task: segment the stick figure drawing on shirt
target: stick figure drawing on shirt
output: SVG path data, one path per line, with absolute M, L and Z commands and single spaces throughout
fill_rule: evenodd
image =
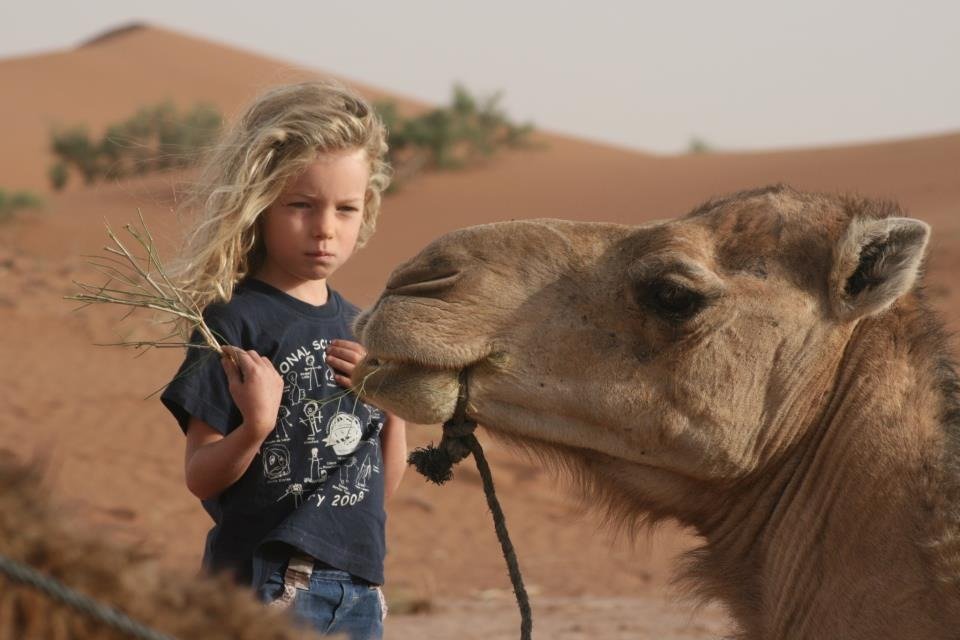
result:
M 305 398 L 305 391 L 300 387 L 297 373 L 292 371 L 285 376 L 289 384 L 284 390 L 288 393 L 288 403 L 293 406 L 297 405 Z
M 315 400 L 308 400 L 304 406 L 303 411 L 306 417 L 299 420 L 302 423 L 308 426 L 310 430 L 310 434 L 305 441 L 308 443 L 317 443 L 317 434 L 321 428 L 321 415 L 319 403 Z
M 320 387 L 320 385 L 318 372 L 324 367 L 315 365 L 315 356 L 311 354 L 305 357 L 306 367 L 304 372 L 299 376 L 307 381 L 307 390 L 312 391 Z
M 288 430 L 293 426 L 289 419 L 290 411 L 285 405 L 280 405 L 278 412 L 278 419 L 274 434 L 273 441 L 289 441 L 290 439 Z
M 340 481 L 333 487 L 347 494 L 352 493 L 349 486 L 350 480 L 350 469 L 356 466 L 357 461 L 355 457 L 351 457 L 340 464 L 338 477 Z
M 325 382 L 326 386 L 335 387 L 337 386 L 335 379 L 334 374 L 333 368 L 326 364 L 326 352 L 324 352 L 323 357 L 324 362 L 326 365 L 324 368 L 324 374 Z
M 325 469 L 321 469 L 319 456 L 318 455 L 319 450 L 316 446 L 311 449 L 311 457 L 309 461 L 310 465 L 308 477 L 304 478 L 304 483 L 321 483 L 325 481 L 327 477 L 327 473 Z
M 356 488 L 360 490 L 367 490 L 367 480 L 371 477 L 373 467 L 368 454 L 360 466 L 355 483 Z

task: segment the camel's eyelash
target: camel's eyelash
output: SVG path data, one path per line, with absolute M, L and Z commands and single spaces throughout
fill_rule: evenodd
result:
M 653 280 L 639 282 L 634 285 L 632 293 L 637 304 L 644 308 L 654 312 L 666 319 L 673 322 L 680 322 L 688 320 L 701 312 L 707 305 L 709 301 L 708 297 L 702 293 L 669 279 L 658 278 Z

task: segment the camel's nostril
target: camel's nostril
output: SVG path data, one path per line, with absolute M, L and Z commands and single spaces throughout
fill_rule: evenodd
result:
M 394 295 L 425 296 L 438 295 L 452 287 L 461 278 L 461 272 L 457 270 L 445 271 L 439 273 L 433 270 L 419 269 L 421 270 L 407 270 L 400 272 L 395 272 L 388 281 L 386 285 L 386 293 Z

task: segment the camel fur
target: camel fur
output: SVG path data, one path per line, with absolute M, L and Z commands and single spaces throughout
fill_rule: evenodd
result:
M 358 318 L 356 331 L 370 352 L 357 375 L 366 377 L 369 400 L 416 423 L 441 423 L 453 414 L 461 369 L 469 373 L 470 397 L 467 415 L 494 434 L 557 460 L 577 479 L 590 502 L 607 504 L 630 527 L 671 517 L 699 533 L 704 545 L 686 558 L 684 575 L 699 595 L 726 604 L 743 639 L 941 640 L 960 637 L 960 395 L 943 330 L 916 285 L 931 229 L 891 204 L 854 197 L 804 193 L 776 185 L 712 200 L 679 219 L 639 226 L 527 219 L 468 228 L 442 236 L 393 273 L 377 303 Z

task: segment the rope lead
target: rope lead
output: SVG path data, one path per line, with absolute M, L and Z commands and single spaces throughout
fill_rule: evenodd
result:
M 414 466 L 418 472 L 434 483 L 441 485 L 452 479 L 452 466 L 472 453 L 482 480 L 487 503 L 493 517 L 495 529 L 507 564 L 510 578 L 521 615 L 521 640 L 530 640 L 532 632 L 532 613 L 514 548 L 509 537 L 505 521 L 505 517 L 495 493 L 491 471 L 479 442 L 473 433 L 477 423 L 467 420 L 465 415 L 467 399 L 466 369 L 460 373 L 460 392 L 454 416 L 444 424 L 442 438 L 439 445 L 420 448 L 413 451 L 408 458 L 408 463 Z

